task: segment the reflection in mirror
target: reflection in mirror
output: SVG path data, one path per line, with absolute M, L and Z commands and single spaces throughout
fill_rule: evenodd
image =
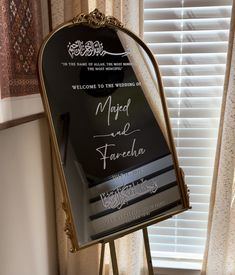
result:
M 70 24 L 58 30 L 45 42 L 41 52 L 41 67 L 42 81 L 44 85 L 44 99 L 52 124 L 63 170 L 77 239 L 80 247 L 108 238 L 146 224 L 166 215 L 182 211 L 185 207 L 182 203 L 182 199 L 174 163 L 169 145 L 169 136 L 167 132 L 156 73 L 148 55 L 140 44 L 124 31 L 106 26 L 98 29 L 81 24 L 76 25 Z
M 160 95 L 159 90 L 158 81 L 156 77 L 156 73 L 154 69 L 153 65 L 148 55 L 141 45 L 132 38 L 122 31 L 118 31 L 117 34 L 124 48 L 127 49 L 131 48 L 131 51 L 129 53 L 128 58 L 130 62 L 138 80 L 141 84 L 141 87 L 148 102 L 149 103 L 157 121 L 166 139 L 168 140 L 167 128 L 165 122 L 162 104 Z

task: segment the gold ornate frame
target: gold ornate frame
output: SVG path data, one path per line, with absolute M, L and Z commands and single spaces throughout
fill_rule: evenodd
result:
M 38 68 L 39 70 L 39 76 L 42 89 L 42 96 L 45 110 L 46 110 L 48 120 L 50 128 L 50 132 L 58 170 L 60 178 L 63 197 L 62 207 L 65 212 L 66 217 L 64 230 L 71 242 L 71 252 L 75 252 L 82 248 L 98 243 L 104 243 L 112 241 L 125 235 L 140 229 L 143 229 L 152 224 L 169 218 L 190 208 L 189 201 L 189 191 L 184 181 L 184 175 L 183 171 L 179 166 L 178 160 L 172 134 L 169 118 L 166 101 L 165 101 L 163 85 L 161 78 L 161 74 L 157 62 L 149 48 L 146 45 L 138 36 L 123 26 L 123 25 L 117 18 L 110 16 L 106 16 L 97 9 L 88 14 L 80 14 L 71 20 L 58 26 L 55 30 L 48 35 L 41 47 L 39 54 Z M 79 247 L 75 227 L 73 220 L 73 216 L 70 204 L 70 201 L 64 173 L 61 160 L 51 114 L 49 104 L 46 93 L 46 89 L 43 77 L 42 68 L 42 59 L 44 48 L 51 37 L 57 32 L 63 28 L 70 26 L 79 25 L 79 24 L 86 25 L 90 27 L 97 28 L 107 27 L 113 29 L 120 30 L 128 35 L 133 39 L 144 49 L 151 61 L 156 74 L 161 100 L 167 131 L 169 142 L 169 147 L 172 154 L 176 175 L 180 190 L 182 205 L 182 209 L 163 215 L 159 218 L 154 218 L 153 220 L 145 222 L 140 225 L 133 226 L 131 229 L 127 229 L 121 233 L 116 233 L 115 236 L 104 238 L 106 239 L 97 240 L 93 241 L 86 245 Z

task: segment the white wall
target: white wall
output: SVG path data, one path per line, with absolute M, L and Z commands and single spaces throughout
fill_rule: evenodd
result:
M 53 187 L 52 182 L 51 165 L 50 148 L 47 125 L 45 119 L 35 121 L 4 130 L 0 131 L 0 275 L 51 275 L 58 274 L 57 265 L 56 236 L 54 210 Z

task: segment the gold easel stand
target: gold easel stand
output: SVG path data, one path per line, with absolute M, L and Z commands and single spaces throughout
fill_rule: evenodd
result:
M 144 241 L 145 251 L 147 262 L 148 269 L 149 275 L 154 275 L 151 257 L 149 241 L 148 235 L 147 228 L 143 228 L 145 229 L 142 229 Z M 108 242 L 110 247 L 110 253 L 112 265 L 113 273 L 113 275 L 119 275 L 119 273 L 117 261 L 115 245 L 114 240 L 112 240 Z M 105 243 L 102 243 L 101 250 L 100 262 L 99 275 L 103 275 L 104 260 L 105 248 Z

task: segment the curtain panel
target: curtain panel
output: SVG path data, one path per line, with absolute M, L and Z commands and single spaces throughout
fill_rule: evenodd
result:
M 234 182 L 235 170 L 235 34 L 235 1 L 233 1 L 232 16 L 231 20 L 230 35 L 228 50 L 227 64 L 222 105 L 221 117 L 218 140 L 211 195 L 209 217 L 207 241 L 202 271 L 201 275 L 220 275 L 222 274 L 231 275 L 235 274 L 235 254 L 234 250 L 235 244 L 235 180 Z
M 103 1 L 95 0 L 86 1 L 82 0 L 78 1 L 74 0 L 51 0 L 50 4 L 51 14 L 51 21 L 53 29 L 63 22 L 72 18 L 81 12 L 86 13 L 98 8 L 99 10 L 107 15 L 112 15 L 122 21 L 126 27 L 134 31 L 137 35 L 142 36 L 143 23 L 143 1 L 130 0 L 132 1 L 123 0 Z M 73 254 L 69 253 L 70 244 L 63 230 L 63 227 L 65 223 L 63 211 L 61 207 L 62 197 L 57 169 L 54 167 L 55 194 L 56 200 L 57 233 L 59 262 L 61 275 L 94 275 L 99 273 L 99 257 L 101 246 L 97 245 L 88 248 Z M 119 269 L 120 274 L 125 275 L 141 275 L 148 274 L 146 266 L 145 257 L 143 238 L 142 232 L 140 231 L 126 236 L 115 242 Z M 112 271 L 111 261 L 108 247 L 106 246 L 105 265 L 104 274 L 111 275 Z

